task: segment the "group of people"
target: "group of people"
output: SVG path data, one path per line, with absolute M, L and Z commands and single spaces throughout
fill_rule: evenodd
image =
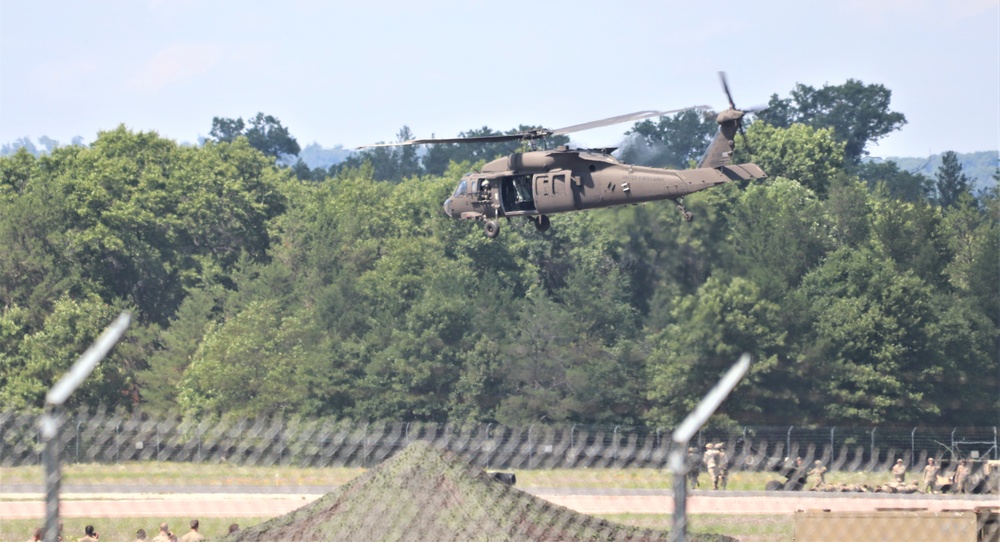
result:
M 190 531 L 179 537 L 171 531 L 167 523 L 161 523 L 159 527 L 159 533 L 151 539 L 151 542 L 200 542 L 206 539 L 199 531 L 199 522 L 197 518 L 190 521 Z M 95 529 L 93 525 L 86 525 L 84 531 L 85 536 L 76 540 L 78 542 L 95 542 L 99 541 L 99 534 Z M 44 528 L 38 527 L 29 542 L 45 540 L 45 532 Z M 136 532 L 135 542 L 147 542 L 147 533 L 143 528 L 139 528 Z M 239 530 L 239 525 L 234 523 L 229 526 L 227 535 L 233 533 Z M 63 538 L 61 533 L 62 529 L 60 524 L 60 535 L 58 538 L 61 542 Z
M 938 493 L 942 488 L 949 487 L 952 493 L 966 493 L 968 489 L 968 479 L 971 472 L 971 467 L 965 458 L 959 461 L 954 473 L 951 477 L 940 476 L 940 467 L 934 458 L 928 458 L 922 472 L 923 476 L 921 487 L 925 493 Z M 898 485 L 905 485 L 905 476 L 907 469 L 902 459 L 897 459 L 892 471 L 894 482 Z
M 952 476 L 940 476 L 940 467 L 934 458 L 927 458 L 927 463 L 923 470 L 922 483 L 919 487 L 916 483 L 906 485 L 905 478 L 908 468 L 902 459 L 897 459 L 891 470 L 893 482 L 873 488 L 864 485 L 859 491 L 887 492 L 911 492 L 938 493 L 945 491 L 956 493 L 966 493 L 971 467 L 966 459 L 960 460 Z M 688 466 L 687 477 L 691 490 L 700 487 L 699 477 L 702 464 L 707 468 L 714 490 L 726 489 L 728 474 L 728 459 L 723 442 L 705 444 L 704 454 L 694 447 L 688 448 L 687 461 Z M 815 460 L 808 470 L 800 456 L 793 460 L 786 458 L 782 472 L 786 478 L 786 483 L 778 485 L 781 489 L 806 490 L 807 480 L 811 479 L 813 483 L 809 489 L 816 491 L 843 491 L 852 489 L 826 483 L 825 476 L 827 469 L 822 460 Z
M 697 448 L 692 447 L 688 449 L 688 479 L 692 489 L 699 487 L 700 464 L 704 464 L 709 474 L 714 489 L 726 489 L 728 477 L 728 457 L 725 451 L 725 444 L 721 442 L 714 444 L 710 443 L 705 445 L 705 454 L 699 454 Z

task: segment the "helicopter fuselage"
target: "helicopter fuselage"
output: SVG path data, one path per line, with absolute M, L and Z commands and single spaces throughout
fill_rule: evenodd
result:
M 487 163 L 481 170 L 464 175 L 453 195 L 444 202 L 444 212 L 455 219 L 495 221 L 499 217 L 533 216 L 541 230 L 548 227 L 547 215 L 669 199 L 677 202 L 686 195 L 735 180 L 765 178 L 764 172 L 754 164 L 726 165 L 720 167 L 674 170 L 624 164 L 609 154 L 612 149 L 583 150 L 561 147 L 554 150 L 517 153 Z M 690 215 L 682 208 L 686 219 Z

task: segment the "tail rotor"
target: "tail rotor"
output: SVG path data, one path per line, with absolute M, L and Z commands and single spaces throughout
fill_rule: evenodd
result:
M 719 76 L 730 107 L 718 115 L 717 120 L 720 126 L 727 122 L 733 121 L 737 129 L 742 137 L 747 149 L 751 154 L 753 153 L 743 125 L 743 116 L 748 113 L 752 114 L 765 110 L 767 106 L 760 106 L 753 108 L 741 110 L 736 107 L 735 103 L 730 90 L 725 73 L 720 71 Z

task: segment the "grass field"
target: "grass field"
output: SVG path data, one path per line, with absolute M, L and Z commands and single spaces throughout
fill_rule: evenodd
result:
M 127 487 L 142 486 L 155 493 L 158 487 L 183 485 L 265 487 L 334 486 L 346 483 L 364 472 L 361 468 L 306 468 L 279 466 L 256 467 L 227 464 L 206 464 L 159 462 L 134 462 L 113 465 L 99 464 L 74 464 L 63 467 L 63 484 L 97 484 Z M 613 469 L 596 469 L 516 470 L 519 488 L 636 489 L 671 489 L 672 477 L 668 471 L 656 469 Z M 783 541 L 792 539 L 792 516 L 783 515 L 733 516 L 712 514 L 692 516 L 689 531 L 693 533 L 726 533 L 745 542 Z M 69 518 L 64 521 L 64 540 L 74 540 L 82 536 L 84 525 L 91 524 L 102 534 L 101 541 L 132 541 L 137 528 L 144 528 L 151 538 L 158 529 L 159 519 L 145 518 Z M 668 514 L 614 514 L 600 516 L 619 523 L 647 528 L 670 529 L 672 517 Z M 0 493 L 9 484 L 42 484 L 42 468 L 35 467 L 0 468 Z M 3 520 L 0 524 L 0 542 L 20 542 L 28 539 L 40 520 Z M 729 476 L 728 490 L 762 490 L 767 481 L 778 477 L 775 473 L 735 472 Z M 233 523 L 249 526 L 271 518 L 203 518 L 201 532 L 211 537 L 219 537 Z M 864 483 L 873 486 L 890 480 L 890 473 L 862 473 L 834 472 L 827 475 L 827 482 Z M 184 534 L 189 518 L 165 518 L 175 533 Z M 710 488 L 707 473 L 701 476 L 702 489 Z
M 134 542 L 137 529 L 141 528 L 146 531 L 148 541 L 157 535 L 160 521 L 168 522 L 171 531 L 178 535 L 178 538 L 189 531 L 189 522 L 191 518 L 165 518 L 161 519 L 147 518 L 67 518 L 63 523 L 63 541 L 74 541 L 84 536 L 85 525 L 93 525 L 98 534 L 101 542 Z M 230 524 L 237 523 L 242 527 L 258 524 L 271 518 L 247 518 L 199 518 L 200 526 L 199 531 L 209 539 L 216 539 L 227 533 Z M 44 521 L 34 520 L 3 520 L 0 524 L 0 542 L 23 542 L 30 539 L 35 528 L 40 526 Z
M 706 514 L 689 516 L 689 533 L 722 533 L 736 537 L 742 542 L 776 542 L 793 541 L 793 516 L 787 515 L 726 515 Z M 603 514 L 598 516 L 622 524 L 646 528 L 669 530 L 672 526 L 672 516 L 668 514 Z
M 793 517 L 784 515 L 734 516 L 718 515 L 695 515 L 690 518 L 689 533 L 723 533 L 736 537 L 742 542 L 792 541 Z M 190 518 L 166 518 L 162 519 L 144 518 L 69 518 L 64 521 L 64 540 L 75 540 L 82 537 L 86 525 L 94 525 L 102 542 L 133 542 L 137 528 L 145 529 L 150 540 L 155 535 L 160 521 L 166 521 L 174 533 L 181 535 L 187 532 Z M 671 529 L 672 516 L 668 514 L 610 514 L 598 516 L 622 524 L 655 529 Z M 212 540 L 226 533 L 230 524 L 237 523 L 244 528 L 266 521 L 271 518 L 200 518 L 200 532 Z M 5 520 L 0 523 L 0 542 L 22 542 L 29 539 L 34 529 L 43 522 L 36 520 Z
M 365 472 L 360 468 L 307 468 L 280 466 L 263 467 L 226 464 L 183 463 L 149 461 L 117 464 L 71 464 L 63 467 L 63 484 L 105 484 L 127 486 L 168 486 L 184 485 L 273 487 L 320 486 L 334 486 L 343 484 Z M 584 469 L 516 470 L 518 487 L 541 488 L 671 489 L 673 476 L 666 470 L 654 469 Z M 738 471 L 730 474 L 727 489 L 737 491 L 762 491 L 768 480 L 781 478 L 775 473 Z M 889 482 L 892 476 L 889 472 L 833 472 L 826 475 L 826 482 L 833 483 L 867 484 L 871 486 Z M 41 466 L 0 468 L 0 493 L 4 484 L 41 484 L 43 479 Z M 710 489 L 711 483 L 707 474 L 701 473 L 701 489 Z

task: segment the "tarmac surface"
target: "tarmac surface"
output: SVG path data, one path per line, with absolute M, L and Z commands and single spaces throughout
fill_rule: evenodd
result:
M 285 514 L 311 502 L 337 487 L 307 486 L 265 488 L 257 487 L 185 486 L 138 486 L 66 485 L 61 488 L 60 514 L 64 517 L 163 517 L 186 516 L 215 517 L 270 517 Z M 947 495 L 855 493 L 722 491 L 695 491 L 688 497 L 687 508 L 690 514 L 775 515 L 792 514 L 799 510 L 855 511 L 902 510 L 970 510 L 987 507 L 1000 507 L 1000 498 L 994 495 Z M 551 502 L 585 514 L 667 514 L 673 511 L 673 496 L 670 490 L 624 489 L 524 488 L 526 492 Z M 35 485 L 0 486 L 0 520 L 43 518 L 45 514 L 43 487 Z

